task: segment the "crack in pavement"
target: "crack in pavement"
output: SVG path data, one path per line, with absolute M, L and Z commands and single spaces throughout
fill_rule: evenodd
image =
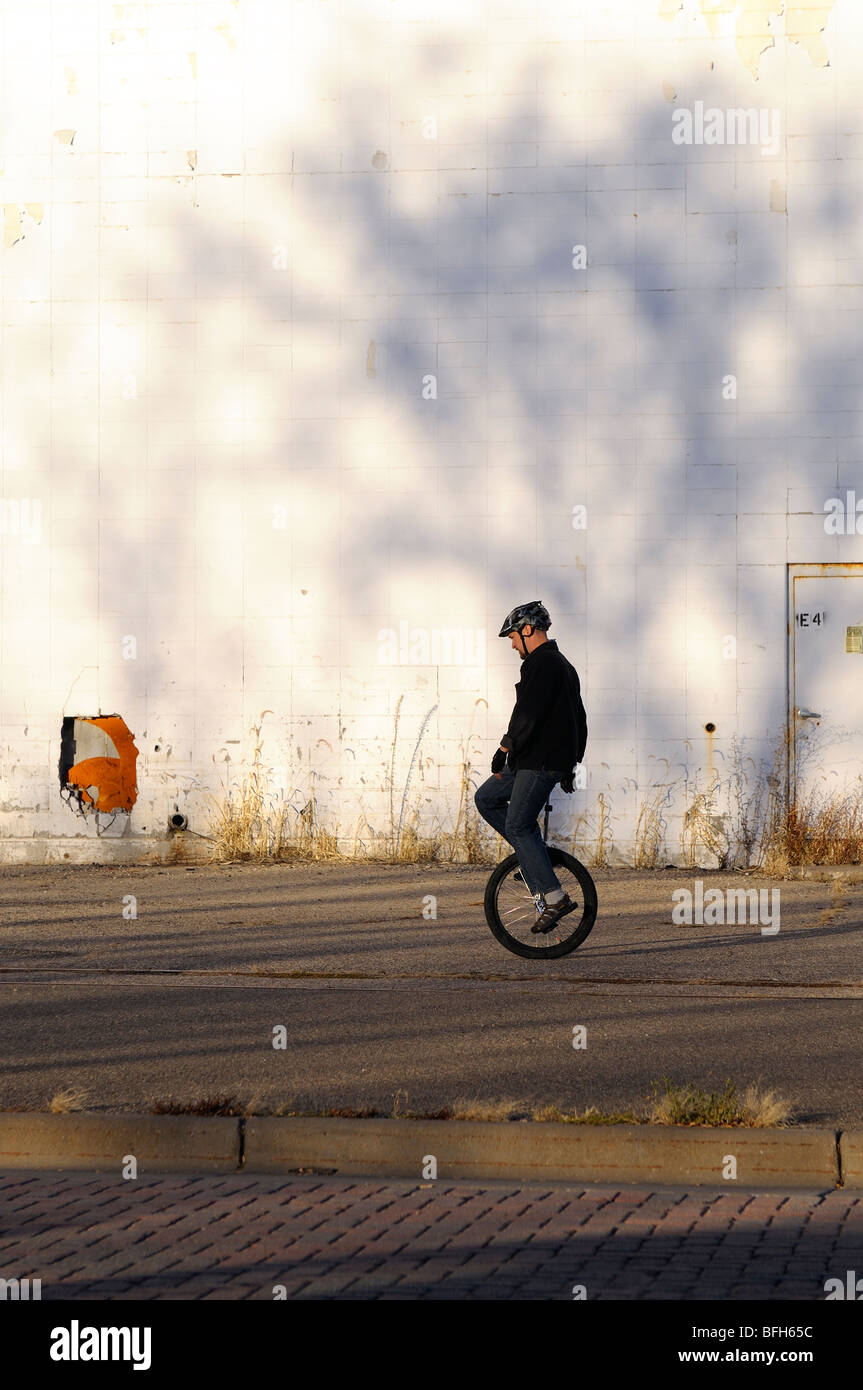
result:
M 576 980 L 560 974 L 532 977 L 519 975 L 397 974 L 386 976 L 357 972 L 272 971 L 121 967 L 20 967 L 0 967 L 0 985 L 15 986 L 30 984 L 98 985 L 110 978 L 112 986 L 125 984 L 139 986 L 142 981 L 164 988 L 231 989 L 278 989 L 408 991 L 420 984 L 430 989 L 491 991 L 521 989 L 531 992 L 552 988 L 557 992 L 588 994 L 625 994 L 637 990 L 640 994 L 757 999 L 803 998 L 810 999 L 863 998 L 863 981 L 830 981 L 800 982 L 769 979 L 742 981 L 704 978 L 679 979 L 648 977 L 597 977 Z

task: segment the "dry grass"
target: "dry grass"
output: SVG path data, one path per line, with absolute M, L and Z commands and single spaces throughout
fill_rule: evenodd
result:
M 494 842 L 501 846 L 503 842 L 480 817 L 474 803 L 473 759 L 477 752 L 472 746 L 475 735 L 469 734 L 461 747 L 459 798 L 454 827 L 451 833 L 443 835 L 441 839 L 441 856 L 451 862 L 462 862 L 470 864 L 493 864 L 498 858 Z M 503 853 L 510 852 L 508 845 Z M 478 700 L 476 704 L 487 702 Z
M 227 788 L 215 806 L 212 828 L 213 849 L 210 855 L 215 862 L 236 862 L 282 858 L 285 847 L 288 820 L 288 806 L 277 801 L 267 788 L 265 769 L 261 759 L 262 745 L 261 732 L 265 716 L 272 711 L 264 711 L 250 731 L 255 735 L 251 769 L 236 788 Z
M 244 1118 L 249 1118 L 257 1114 L 261 1114 L 263 1108 L 265 1092 L 259 1089 L 253 1093 L 248 1101 L 243 1105 L 242 1114 Z
M 612 846 L 610 809 L 608 808 L 604 794 L 600 793 L 598 797 L 598 815 L 597 836 L 591 864 L 596 867 L 606 867 L 609 862 L 609 857 Z
M 765 1091 L 756 1085 L 748 1085 L 739 1098 L 733 1082 L 727 1081 L 721 1092 L 707 1093 L 690 1086 L 676 1086 L 666 1080 L 661 1094 L 658 1083 L 654 1083 L 652 1104 L 645 1110 L 608 1110 L 593 1105 L 582 1109 L 568 1109 L 555 1103 L 538 1105 L 512 1100 L 457 1100 L 452 1105 L 450 1119 L 488 1122 L 526 1120 L 537 1123 L 563 1123 L 589 1125 L 608 1125 L 627 1124 L 780 1127 L 786 1124 L 792 1112 L 792 1106 L 770 1090 Z
M 189 1101 L 180 1101 L 171 1097 L 163 1102 L 158 1102 L 154 1105 L 151 1113 L 158 1115 L 178 1115 L 238 1117 L 250 1113 L 235 1096 L 212 1095 Z
M 639 806 L 633 844 L 633 867 L 637 868 L 656 869 L 664 856 L 665 842 L 665 823 L 662 811 L 669 801 L 673 790 L 673 785 L 664 784 L 652 786 L 647 797 Z
M 590 1106 L 582 1111 L 575 1110 L 567 1111 L 556 1105 L 552 1104 L 532 1109 L 530 1119 L 536 1122 L 550 1122 L 595 1125 L 637 1124 L 643 1122 L 642 1118 L 633 1111 L 604 1111 L 595 1106 Z
M 247 1108 L 246 1113 L 266 1114 L 278 1117 L 307 1118 L 337 1118 L 360 1119 L 378 1118 L 383 1119 L 449 1119 L 454 1117 L 451 1107 L 447 1106 L 435 1111 L 413 1111 L 408 1108 L 408 1091 L 400 1088 L 395 1092 L 391 1111 L 383 1110 L 375 1106 L 334 1106 L 323 1109 L 303 1107 L 293 1100 L 279 1104 L 275 1109 L 258 1109 L 253 1112 Z
M 453 1102 L 451 1109 L 451 1118 L 459 1120 L 494 1123 L 504 1122 L 525 1117 L 528 1112 L 524 1104 L 509 1100 L 497 1100 L 487 1101 L 483 1100 L 459 1098 Z
M 576 857 L 581 858 L 592 867 L 607 867 L 613 843 L 611 828 L 611 811 L 604 793 L 599 793 L 597 799 L 597 809 L 595 814 L 581 813 L 576 819 L 569 850 Z
M 792 1106 L 773 1091 L 752 1083 L 740 1094 L 729 1079 L 720 1091 L 707 1093 L 690 1085 L 675 1085 L 666 1077 L 662 1084 L 653 1082 L 651 1103 L 641 1109 L 613 1110 L 591 1105 L 580 1110 L 553 1103 L 540 1104 L 508 1098 L 490 1100 L 461 1097 L 434 1110 L 410 1108 L 408 1090 L 397 1088 L 389 1111 L 373 1105 L 318 1107 L 300 1104 L 294 1099 L 271 1105 L 262 1103 L 262 1092 L 256 1092 L 245 1104 L 235 1096 L 213 1095 L 186 1102 L 170 1098 L 153 1106 L 153 1114 L 244 1117 L 263 1116 L 298 1118 L 405 1119 L 468 1121 L 492 1124 L 514 1122 L 614 1125 L 618 1124 L 708 1126 L 784 1127 L 792 1116 Z
M 313 793 L 297 815 L 293 837 L 286 834 L 284 840 L 276 838 L 276 844 L 280 846 L 280 852 L 277 856 L 285 859 L 298 858 L 320 860 L 338 860 L 343 857 L 339 849 L 339 836 L 320 824 L 316 799 Z
M 262 712 L 250 731 L 254 736 L 250 770 L 237 785 L 225 788 L 213 808 L 210 860 L 217 863 L 233 863 L 253 861 L 287 861 L 292 859 L 337 860 L 345 857 L 340 850 L 338 828 L 334 831 L 320 824 L 317 800 L 314 789 L 315 773 L 310 773 L 311 789 L 298 808 L 270 787 L 262 754 L 263 745 L 262 728 L 268 710 Z
M 48 1111 L 53 1114 L 64 1114 L 83 1111 L 89 1098 L 89 1093 L 84 1089 L 73 1087 L 67 1087 L 55 1093 L 48 1103 Z
M 423 763 L 418 761 L 419 749 L 430 719 L 438 706 L 432 706 L 423 720 L 412 754 L 396 820 L 395 815 L 395 758 L 401 696 L 396 709 L 395 728 L 390 760 L 389 787 L 391 824 L 387 832 L 374 832 L 364 857 L 404 863 L 428 863 L 438 861 L 493 865 L 499 856 L 493 848 L 494 832 L 487 831 L 476 810 L 473 798 L 475 786 L 473 763 L 478 751 L 474 745 L 477 736 L 471 732 L 461 744 L 459 796 L 453 828 L 449 831 L 436 819 L 429 834 L 421 835 L 418 828 L 420 809 L 418 804 L 410 805 L 408 794 L 415 767 L 425 770 Z M 474 702 L 474 708 L 487 702 L 480 698 Z M 433 767 L 433 759 L 427 759 L 427 763 Z
M 284 1118 L 345 1118 L 354 1119 L 385 1118 L 385 1114 L 375 1107 L 332 1107 L 323 1110 L 298 1107 L 294 1102 L 284 1102 L 272 1110 L 266 1108 L 246 1113 Z
M 450 831 L 435 823 L 430 834 L 419 833 L 420 803 L 410 792 L 417 772 L 424 778 L 426 766 L 433 766 L 433 759 L 420 759 L 421 746 L 430 721 L 438 706 L 434 704 L 426 713 L 415 740 L 403 786 L 398 791 L 396 783 L 397 752 L 403 696 L 399 697 L 395 708 L 393 738 L 383 780 L 389 808 L 389 825 L 375 828 L 362 814 L 355 824 L 349 849 L 342 848 L 350 838 L 321 823 L 314 787 L 314 770 L 307 774 L 312 786 L 299 809 L 270 789 L 262 756 L 264 711 L 249 732 L 254 736 L 250 770 L 236 785 L 223 789 L 213 808 L 210 862 L 283 861 L 294 859 L 346 861 L 359 860 L 403 863 L 460 862 L 492 865 L 497 859 L 492 831 L 486 832 L 473 803 L 475 780 L 473 769 L 476 735 L 470 733 L 462 745 L 459 798 L 454 826 Z M 478 698 L 474 706 L 486 703 Z
M 478 736 L 471 732 L 461 745 L 459 796 L 451 829 L 434 820 L 424 834 L 420 829 L 422 803 L 432 800 L 424 788 L 435 759 L 420 756 L 423 740 L 437 705 L 429 708 L 418 730 L 402 787 L 395 785 L 403 696 L 395 707 L 392 745 L 381 774 L 390 823 L 376 828 L 361 814 L 351 837 L 322 822 L 315 790 L 315 770 L 306 772 L 308 791 L 294 794 L 295 805 L 270 789 L 262 756 L 264 711 L 251 729 L 254 740 L 250 768 L 240 782 L 225 791 L 215 809 L 210 860 L 218 863 L 293 859 L 343 861 L 358 860 L 422 864 L 442 861 L 490 866 L 511 849 L 480 819 L 473 801 L 474 787 L 485 776 L 476 770 Z M 794 781 L 788 736 L 780 739 L 772 756 L 758 764 L 732 739 L 728 776 L 712 771 L 706 788 L 693 779 L 681 831 L 682 861 L 688 867 L 757 868 L 773 876 L 784 876 L 793 864 L 863 864 L 863 780 L 844 795 L 831 794 L 826 785 L 795 801 L 788 793 Z M 666 851 L 665 811 L 672 803 L 679 780 L 652 784 L 637 811 L 631 862 L 635 868 L 657 869 Z M 608 867 L 613 846 L 613 818 L 608 792 L 602 791 L 590 811 L 578 816 L 569 849 L 593 867 Z M 810 738 L 797 763 L 816 755 L 816 745 Z M 176 854 L 179 863 L 187 853 L 177 839 Z M 424 785 L 413 791 L 417 779 Z
M 655 1082 L 653 1103 L 648 1120 L 652 1124 L 699 1126 L 783 1127 L 792 1115 L 792 1105 L 771 1090 L 763 1090 L 759 1085 L 750 1084 L 739 1097 L 733 1081 L 727 1079 L 722 1090 L 709 1093 L 689 1085 L 679 1086 L 665 1078 L 662 1093 Z
M 770 774 L 764 775 L 751 756 L 744 754 L 737 739 L 733 737 L 731 747 L 731 769 L 729 791 L 733 828 L 730 861 L 734 866 L 747 868 L 758 860 L 763 829 L 763 804 L 770 791 Z
M 784 874 L 790 866 L 813 864 L 843 865 L 863 863 L 863 779 L 845 793 L 830 792 L 825 781 L 799 799 L 794 793 L 794 785 L 818 756 L 818 740 L 812 736 L 798 753 L 796 768 L 792 766 L 791 739 L 787 736 L 779 742 L 758 794 L 752 794 L 751 803 L 757 808 L 753 818 L 756 822 L 750 833 L 757 839 L 756 856 L 757 865 L 776 875 Z
M 709 860 L 715 858 L 720 868 L 727 867 L 732 848 L 725 817 L 718 812 L 718 803 L 721 784 L 720 780 L 715 774 L 710 786 L 704 791 L 696 791 L 684 814 L 681 842 L 684 864 L 688 867 L 694 867 L 701 863 L 703 855 Z
M 555 1104 L 536 1105 L 530 1102 L 508 1099 L 487 1100 L 462 1097 L 434 1112 L 407 1109 L 407 1091 L 397 1091 L 390 1118 L 437 1119 L 485 1123 L 528 1122 L 546 1123 L 553 1122 L 596 1124 L 640 1123 L 644 1120 L 632 1111 L 606 1112 L 594 1106 L 588 1107 L 584 1111 L 566 1110 Z
M 798 798 L 793 789 L 818 754 L 817 741 L 811 737 L 799 753 L 796 768 L 792 766 L 791 740 L 787 734 L 778 740 L 772 755 L 759 763 L 743 753 L 736 740 L 732 740 L 730 773 L 723 779 L 714 771 L 708 788 L 695 791 L 685 811 L 681 839 L 684 863 L 690 868 L 711 861 L 720 868 L 739 867 L 760 869 L 772 876 L 783 877 L 791 866 L 814 864 L 839 865 L 863 863 L 863 778 L 844 793 L 831 792 L 826 782 Z
M 418 807 L 412 812 L 410 823 L 406 825 L 406 818 L 410 785 L 422 741 L 430 720 L 439 705 L 435 704 L 428 711 L 420 728 L 412 754 L 401 798 L 398 823 L 392 831 L 393 841 L 391 858 L 397 862 L 424 862 L 438 857 L 439 841 L 433 837 L 421 838 L 416 827 L 419 817 Z M 393 805 L 393 790 L 395 779 L 395 759 L 399 712 L 403 696 L 400 696 L 396 709 L 394 738 L 391 753 L 390 794 L 391 828 L 394 824 L 392 811 Z
M 794 783 L 802 780 L 807 768 L 818 756 L 818 740 L 812 736 L 798 752 L 797 767 L 792 767 L 790 741 L 788 736 L 778 744 L 765 784 L 757 855 L 759 866 L 776 875 L 785 873 L 790 865 L 822 864 L 835 865 L 863 863 L 863 780 L 859 779 L 849 791 L 839 793 L 829 791 L 825 778 L 799 799 L 793 792 Z
M 784 1127 L 789 1123 L 793 1115 L 793 1105 L 772 1090 L 763 1091 L 758 1085 L 748 1085 L 744 1091 L 740 1104 L 741 1112 L 744 1117 L 742 1122 L 759 1127 Z
M 790 865 L 818 864 L 837 865 L 863 863 L 863 788 L 842 796 L 813 793 L 803 801 L 789 804 L 783 817 L 775 822 L 764 847 L 765 866 L 784 871 Z

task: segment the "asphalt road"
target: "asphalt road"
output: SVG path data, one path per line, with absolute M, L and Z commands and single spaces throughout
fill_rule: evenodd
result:
M 798 1122 L 850 1127 L 863 1125 L 863 1078 L 859 1064 L 863 987 L 860 935 L 863 885 L 787 882 L 700 871 L 596 871 L 600 908 L 594 932 L 573 956 L 549 963 L 523 961 L 501 949 L 485 925 L 481 898 L 488 870 L 472 866 L 308 865 L 209 867 L 0 867 L 0 1107 L 44 1108 L 61 1089 L 76 1088 L 87 1108 L 150 1109 L 155 1102 L 229 1096 L 270 1108 L 376 1107 L 431 1111 L 460 1099 L 624 1108 L 641 1105 L 662 1077 L 712 1088 L 728 1078 L 775 1088 L 794 1104 Z M 781 930 L 767 937 L 755 925 L 675 926 L 671 921 L 673 888 L 692 887 L 696 876 L 708 886 L 780 887 Z M 573 1026 L 587 1026 L 587 1048 L 572 1048 Z M 423 919 L 423 897 L 437 898 L 437 920 Z M 286 1027 L 287 1048 L 273 1049 L 273 1029 Z

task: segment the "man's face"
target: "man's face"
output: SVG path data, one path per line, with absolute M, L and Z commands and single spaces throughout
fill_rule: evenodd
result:
M 524 660 L 524 652 L 521 640 L 517 632 L 514 630 L 510 633 L 511 647 L 517 651 L 520 658 Z M 529 639 L 534 630 L 528 623 L 521 630 L 526 640 Z

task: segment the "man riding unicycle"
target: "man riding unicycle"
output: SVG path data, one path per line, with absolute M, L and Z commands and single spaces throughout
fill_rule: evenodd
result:
M 572 792 L 574 767 L 583 760 L 587 737 L 587 724 L 577 672 L 546 633 L 552 622 L 546 608 L 537 600 L 514 607 L 505 620 L 498 636 L 508 636 L 522 663 L 512 717 L 491 764 L 492 776 L 477 789 L 474 800 L 479 814 L 514 847 L 521 875 L 537 904 L 539 916 L 530 931 L 544 934 L 576 906 L 558 881 L 536 819 L 558 781 L 565 792 Z

